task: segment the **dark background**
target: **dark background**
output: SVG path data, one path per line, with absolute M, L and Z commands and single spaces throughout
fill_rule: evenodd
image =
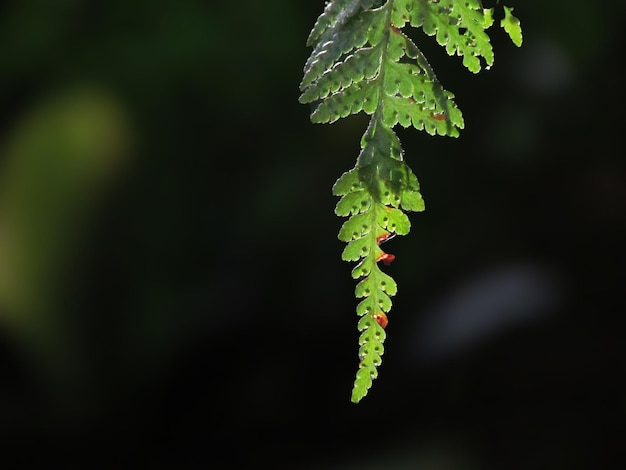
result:
M 337 177 L 354 165 L 367 118 L 358 115 L 323 127 L 309 123 L 309 107 L 298 103 L 301 70 L 310 50 L 304 43 L 324 1 L 256 1 L 33 0 L 0 2 L 0 443 L 2 464 L 81 461 L 81 467 L 138 463 L 176 468 L 248 468 L 497 469 L 576 469 L 619 468 L 625 416 L 623 271 L 626 199 L 626 176 L 623 149 L 623 2 L 510 1 L 523 25 L 524 45 L 518 50 L 496 25 L 491 29 L 496 59 L 492 69 L 473 75 L 418 32 L 411 32 L 463 112 L 466 126 L 458 139 L 435 137 L 410 129 L 398 129 L 408 162 L 420 180 L 427 211 L 411 215 L 412 232 L 386 245 L 398 258 L 387 270 L 398 282 L 380 374 L 368 396 L 357 406 L 348 400 L 358 361 L 354 284 L 336 236 L 342 222 L 333 212 L 336 201 L 330 190 Z

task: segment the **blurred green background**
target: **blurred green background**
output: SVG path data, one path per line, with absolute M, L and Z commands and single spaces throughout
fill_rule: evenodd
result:
M 607 439 L 622 430 L 625 416 L 623 274 L 626 198 L 626 176 L 622 140 L 624 88 L 621 71 L 623 2 L 525 1 L 510 3 L 523 24 L 524 46 L 517 50 L 499 28 L 492 29 L 496 61 L 493 68 L 474 76 L 427 38 L 411 33 L 464 113 L 466 128 L 459 139 L 434 138 L 411 129 L 398 131 L 409 163 L 421 182 L 427 212 L 412 215 L 412 233 L 387 245 L 398 258 L 388 269 L 398 283 L 380 378 L 360 405 L 349 403 L 350 391 L 358 360 L 354 284 L 336 236 L 342 221 L 332 214 L 336 200 L 329 191 L 336 178 L 354 165 L 367 118 L 358 115 L 326 127 L 309 124 L 309 107 L 298 104 L 298 85 L 309 50 L 304 43 L 324 1 L 238 1 L 18 0 L 0 2 L 0 422 L 2 466 L 19 453 L 23 463 L 92 455 L 82 464 L 139 462 L 176 468 L 235 467 L 417 469 L 507 469 L 604 468 L 619 457 Z

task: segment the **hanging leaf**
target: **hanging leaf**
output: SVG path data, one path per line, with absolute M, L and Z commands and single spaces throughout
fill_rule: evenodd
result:
M 393 130 L 396 125 L 424 130 L 429 134 L 456 137 L 465 125 L 452 93 L 444 89 L 422 52 L 402 30 L 408 24 L 435 38 L 448 54 L 461 56 L 463 64 L 473 74 L 494 63 L 494 54 L 486 29 L 493 24 L 493 10 L 483 8 L 480 0 L 329 0 L 311 32 L 306 44 L 314 48 L 304 67 L 300 102 L 313 104 L 311 119 L 313 123 L 331 123 L 349 115 L 363 112 L 372 117 L 361 141 L 361 150 L 355 167 L 342 175 L 333 187 L 333 194 L 341 197 L 336 206 L 335 214 L 349 218 L 340 228 L 339 239 L 347 243 L 341 259 L 358 263 L 351 273 L 358 281 L 355 293 L 361 300 L 356 309 L 359 316 L 359 365 L 351 400 L 358 403 L 368 392 L 382 362 L 383 346 L 391 301 L 397 290 L 396 282 L 379 268 L 379 264 L 389 265 L 396 257 L 384 252 L 378 245 L 396 235 L 406 235 L 410 229 L 410 221 L 405 211 L 424 211 L 424 202 L 419 190 L 418 180 L 406 163 L 399 139 Z M 516 45 L 521 45 L 521 31 L 518 20 L 511 15 L 512 9 L 505 7 L 505 16 L 501 23 Z

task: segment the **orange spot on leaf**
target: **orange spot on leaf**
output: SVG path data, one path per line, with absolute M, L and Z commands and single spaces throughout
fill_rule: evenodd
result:
M 377 257 L 376 262 L 382 261 L 385 265 L 389 266 L 391 263 L 395 258 L 394 254 L 383 253 Z
M 381 312 L 382 313 L 377 313 L 371 316 L 383 329 L 388 325 L 388 319 L 385 313 Z
M 395 236 L 395 234 L 389 232 L 385 232 L 377 237 L 376 240 L 377 244 L 379 245 L 387 241 Z

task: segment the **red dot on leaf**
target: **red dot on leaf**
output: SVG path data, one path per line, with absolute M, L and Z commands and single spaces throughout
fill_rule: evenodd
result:
M 376 240 L 377 244 L 379 245 L 389 240 L 395 236 L 395 234 L 394 233 L 386 232 L 377 237 Z
M 372 318 L 383 328 L 385 328 L 388 324 L 388 319 L 385 313 L 383 312 L 372 315 Z
M 383 263 L 388 267 L 395 258 L 395 255 L 386 253 L 383 252 L 382 254 L 377 257 L 376 262 L 383 261 Z

